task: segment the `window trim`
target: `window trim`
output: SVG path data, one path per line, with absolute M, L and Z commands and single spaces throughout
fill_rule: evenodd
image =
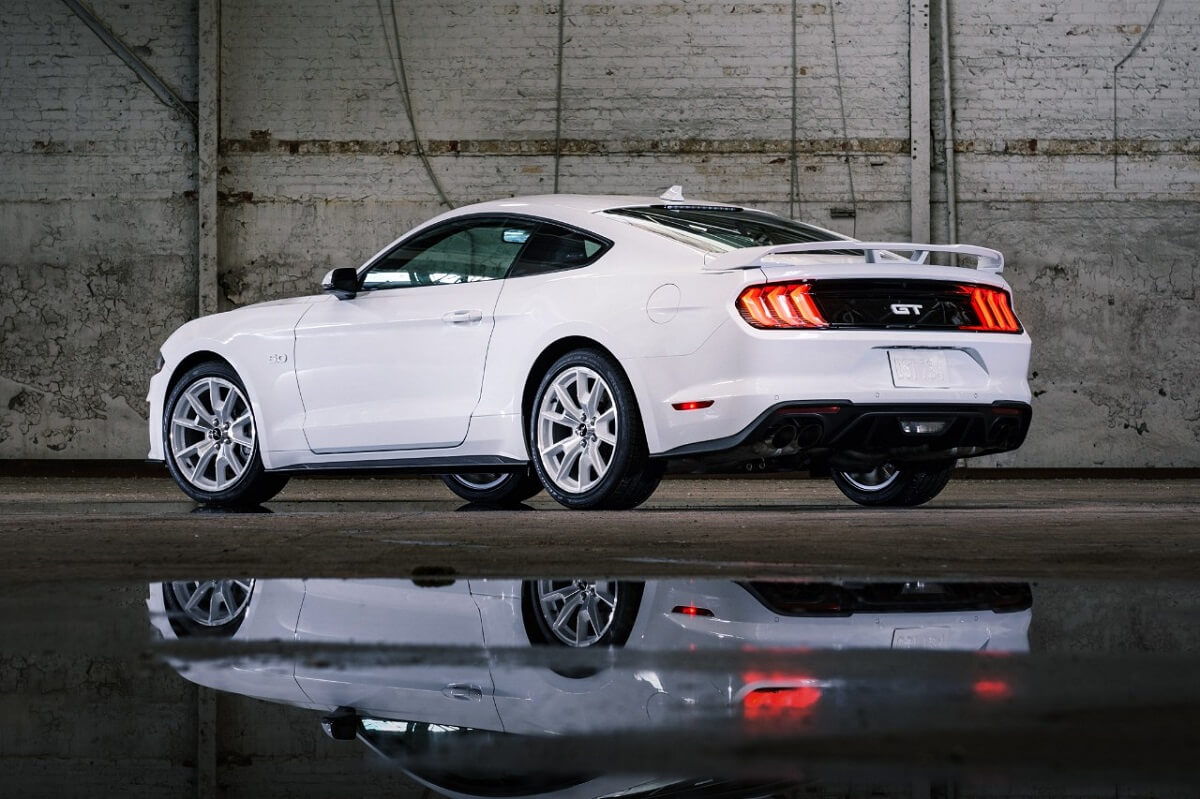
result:
M 396 286 L 373 288 L 364 286 L 365 279 L 371 270 L 416 238 L 445 227 L 460 225 L 466 222 L 484 222 L 490 220 L 503 222 L 532 223 L 534 227 L 527 241 L 522 246 L 504 274 L 494 279 L 501 280 L 551 274 L 583 268 L 592 265 L 605 255 L 615 244 L 611 239 L 581 227 L 558 220 L 528 214 L 487 212 L 457 216 L 432 225 L 428 225 L 413 231 L 366 264 L 358 273 L 358 291 L 366 293 L 414 288 L 433 288 L 439 285 L 460 285 L 452 283 L 446 284 L 416 285 L 405 287 Z M 514 274 L 530 241 L 537 235 L 545 224 L 553 225 L 576 233 L 601 243 L 600 249 L 584 262 L 547 271 Z

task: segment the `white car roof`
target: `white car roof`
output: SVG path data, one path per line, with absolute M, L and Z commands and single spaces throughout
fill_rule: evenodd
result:
M 534 213 L 541 211 L 564 210 L 576 212 L 591 213 L 632 206 L 661 205 L 699 205 L 721 207 L 730 207 L 728 203 L 721 203 L 692 199 L 667 201 L 657 197 L 630 195 L 602 195 L 550 194 L 546 195 L 522 196 L 488 201 L 460 207 L 455 211 L 474 213 L 492 211 L 500 211 Z

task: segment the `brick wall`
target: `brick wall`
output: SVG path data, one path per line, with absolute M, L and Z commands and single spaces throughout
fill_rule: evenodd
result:
M 387 37 L 398 30 L 413 106 L 433 170 L 453 203 L 553 190 L 556 164 L 560 191 L 643 193 L 681 182 L 691 194 L 789 211 L 793 11 L 795 7 L 797 215 L 862 237 L 908 236 L 908 3 L 565 2 L 560 143 L 555 142 L 559 3 L 397 2 L 395 19 L 374 0 L 304 0 L 287 5 L 225 2 L 222 23 L 220 280 L 222 308 L 311 291 L 322 273 L 333 266 L 354 265 L 442 205 L 415 153 Z M 1035 431 L 1023 450 L 987 462 L 1028 466 L 1200 466 L 1200 399 L 1190 383 L 1200 371 L 1193 249 L 1200 219 L 1200 6 L 1167 1 L 1150 36 L 1118 72 L 1118 137 L 1113 139 L 1113 67 L 1136 46 L 1155 10 L 1155 0 L 953 0 L 951 8 L 959 238 L 1005 249 L 1019 311 L 1034 335 Z M 142 455 L 143 384 L 158 341 L 194 308 L 194 140 L 188 123 L 156 99 L 62 7 L 19 3 L 0 20 L 0 167 L 0 234 L 20 244 L 0 255 L 35 291 L 0 297 L 0 329 L 17 344 L 0 361 L 0 457 Z M 187 97 L 195 97 L 195 7 L 157 0 L 153 15 L 101 2 L 95 10 Z M 945 239 L 943 154 L 938 150 L 934 179 L 934 236 Z M 935 40 L 933 132 L 940 149 L 942 92 Z M 107 292 L 103 312 L 78 277 L 94 272 Z M 856 219 L 831 218 L 831 209 L 855 206 Z M 60 349 L 46 362 L 23 354 Z M 40 280 L 65 292 L 48 300 Z M 63 331 L 57 344 L 46 341 L 46 328 Z

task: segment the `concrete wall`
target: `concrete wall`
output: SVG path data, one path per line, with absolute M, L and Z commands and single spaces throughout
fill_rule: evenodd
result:
M 453 204 L 555 189 L 568 192 L 650 192 L 680 182 L 694 195 L 765 207 L 865 237 L 909 237 L 909 4 L 905 1 L 740 4 L 664 2 L 564 3 L 561 104 L 557 101 L 558 2 L 397 2 L 395 16 L 372 0 L 225 3 L 221 13 L 219 306 L 311 292 L 324 270 L 359 263 L 406 228 L 444 207 L 415 150 L 393 56 L 398 31 L 413 109 L 433 171 Z M 1156 10 L 1156 0 L 950 0 L 959 238 L 1005 250 L 1019 313 L 1034 337 L 1035 427 L 1024 449 L 980 463 L 1022 466 L 1200 466 L 1200 396 L 1191 386 L 1200 369 L 1194 247 L 1200 243 L 1200 55 L 1200 6 L 1165 0 L 1150 35 L 1134 50 Z M 158 342 L 197 307 L 195 138 L 187 118 L 161 104 L 63 5 L 10 0 L 0 20 L 0 237 L 0 260 L 11 289 L 0 294 L 0 457 L 141 457 L 145 451 L 142 397 Z M 196 96 L 196 6 L 175 0 L 154 0 L 152 12 L 105 0 L 95 12 L 188 99 Z M 939 45 L 933 25 L 933 237 L 946 240 Z M 1117 73 L 1117 129 L 1113 127 L 1113 68 L 1133 52 Z M 796 182 L 791 178 L 794 83 Z M 855 209 L 855 219 L 833 218 L 832 209 Z M 794 79 L 791 48 L 793 19 L 797 43 Z

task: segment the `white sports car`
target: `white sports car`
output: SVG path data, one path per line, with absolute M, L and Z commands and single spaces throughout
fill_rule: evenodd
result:
M 686 199 L 670 191 L 662 198 L 552 195 L 479 203 L 440 215 L 388 245 L 359 268 L 334 268 L 322 282 L 323 294 L 260 304 L 191 321 L 167 338 L 149 391 L 151 460 L 163 460 L 183 491 L 199 502 L 224 505 L 261 503 L 273 496 L 296 471 L 389 468 L 441 474 L 452 491 L 473 502 L 517 503 L 543 489 L 569 508 L 630 508 L 649 498 L 671 460 L 691 469 L 745 465 L 827 469 L 846 496 L 865 505 L 918 505 L 944 488 L 956 459 L 1015 449 L 1026 436 L 1031 414 L 1027 371 L 1031 344 L 1013 310 L 1000 252 L 982 247 L 858 241 L 761 211 Z M 976 268 L 929 264 L 933 252 L 970 257 Z

